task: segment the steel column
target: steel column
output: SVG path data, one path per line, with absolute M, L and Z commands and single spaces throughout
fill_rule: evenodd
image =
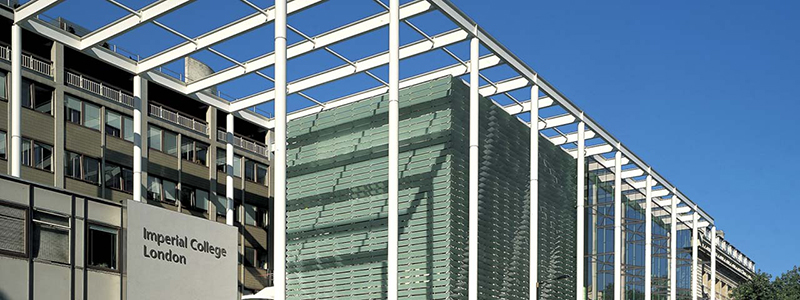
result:
M 234 225 L 235 215 L 234 206 L 234 179 L 233 181 L 234 171 L 234 115 L 230 112 L 226 117 L 226 193 L 225 191 L 226 198 L 226 224 L 232 226 Z
M 142 111 L 143 107 L 142 94 L 142 79 L 139 75 L 135 75 L 133 79 L 133 94 L 134 98 L 133 117 L 133 132 L 134 136 L 133 147 L 133 201 L 142 201 L 142 120 Z
M 692 300 L 698 300 L 698 287 L 697 283 L 698 275 L 698 245 L 700 241 L 698 234 L 698 226 L 699 216 L 696 211 L 691 215 L 693 216 L 692 231 L 692 273 L 691 286 Z
M 531 89 L 530 136 L 530 204 L 529 220 L 530 224 L 529 239 L 529 300 L 535 300 L 538 294 L 538 229 L 538 223 L 539 219 L 538 214 L 539 210 L 538 197 L 538 153 L 539 143 L 538 120 L 539 91 L 535 81 Z
M 645 296 L 644 299 L 652 299 L 652 215 L 652 176 L 650 175 L 650 170 L 648 167 L 648 174 L 646 178 L 645 205 L 645 252 L 644 291 Z
M 677 293 L 677 230 L 678 226 L 677 209 L 678 200 L 675 194 L 671 199 L 671 207 L 670 216 L 671 220 L 670 227 L 670 268 L 669 272 L 670 288 L 670 300 L 676 300 Z
M 470 45 L 470 90 L 469 121 L 469 234 L 468 267 L 469 271 L 468 282 L 468 299 L 473 300 L 478 300 L 478 216 L 479 206 L 478 202 L 479 152 L 479 89 L 480 85 L 479 70 L 479 50 L 480 42 L 477 37 L 472 37 Z
M 275 180 L 274 205 L 275 209 L 274 216 L 276 225 L 274 229 L 274 278 L 275 300 L 285 300 L 286 296 L 286 196 L 286 140 L 287 118 L 286 108 L 287 82 L 287 38 L 286 34 L 287 26 L 287 0 L 275 0 L 275 33 L 274 37 L 275 65 L 274 73 L 275 99 L 274 105 L 275 117 Z
M 398 275 L 399 211 L 398 197 L 399 193 L 399 60 L 400 56 L 399 31 L 399 0 L 390 0 L 389 43 L 389 112 L 388 171 L 388 227 L 387 288 L 387 299 L 392 300 L 398 299 Z
M 711 272 L 710 280 L 711 285 L 710 290 L 710 300 L 716 300 L 716 257 L 717 247 L 716 226 L 712 226 L 711 229 Z
M 9 156 L 11 160 L 10 171 L 10 175 L 16 177 L 20 177 L 21 165 L 21 105 L 22 101 L 21 96 L 22 77 L 21 72 L 22 53 L 21 36 L 22 35 L 21 28 L 18 24 L 12 24 L 11 43 L 11 105 L 10 109 L 11 113 L 11 144 Z
M 620 300 L 622 295 L 621 293 L 622 289 L 621 285 L 622 281 L 622 204 L 621 181 L 621 158 L 622 154 L 620 150 L 615 152 L 615 164 L 614 169 L 615 179 L 614 198 L 615 202 L 614 207 L 614 267 L 614 300 Z M 617 149 L 622 149 L 618 143 Z
M 580 117 L 581 121 L 578 123 L 577 152 L 576 154 L 577 162 L 576 212 L 577 219 L 576 228 L 577 226 L 576 242 L 576 300 L 585 300 L 584 283 L 584 239 L 585 235 L 584 230 L 584 221 L 585 201 L 584 197 L 585 183 L 585 124 L 583 121 L 583 114 L 581 113 Z

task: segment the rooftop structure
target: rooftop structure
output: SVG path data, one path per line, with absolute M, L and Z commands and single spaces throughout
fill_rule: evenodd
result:
M 85 82 L 82 78 L 68 75 L 67 81 L 132 107 L 134 124 L 140 124 L 144 108 L 141 103 L 142 87 L 150 82 L 199 101 L 227 114 L 227 149 L 232 149 L 234 115 L 274 131 L 275 224 L 285 224 L 286 198 L 286 131 L 287 121 L 387 93 L 389 98 L 388 195 L 388 298 L 397 299 L 397 277 L 398 102 L 400 89 L 445 76 L 468 77 L 470 88 L 470 144 L 469 296 L 477 295 L 478 161 L 479 96 L 491 98 L 509 114 L 517 116 L 536 130 L 531 131 L 531 143 L 537 143 L 541 135 L 577 159 L 577 191 L 586 190 L 585 174 L 604 170 L 599 180 L 613 185 L 613 243 L 621 246 L 624 223 L 621 212 L 623 196 L 635 202 L 644 212 L 642 240 L 645 250 L 642 274 L 645 298 L 652 292 L 652 222 L 669 223 L 669 297 L 675 300 L 677 291 L 677 231 L 690 230 L 696 241 L 700 228 L 708 228 L 711 235 L 711 270 L 716 262 L 716 227 L 712 216 L 691 199 L 623 144 L 536 72 L 448 0 L 388 1 L 368 1 L 351 7 L 355 11 L 364 8 L 364 18 L 310 35 L 287 23 L 289 14 L 294 18 L 341 2 L 318 0 L 277 0 L 274 7 L 261 7 L 247 0 L 240 1 L 252 9 L 252 13 L 206 33 L 190 36 L 162 23 L 159 19 L 171 14 L 179 14 L 192 0 L 160 0 L 137 10 L 113 0 L 107 1 L 126 12 L 125 16 L 105 26 L 86 32 L 64 22 L 55 23 L 38 17 L 66 0 L 34 0 L 1 14 L 13 20 L 10 51 L 4 51 L 12 62 L 11 85 L 11 153 L 20 153 L 20 69 L 24 66 L 47 75 L 48 67 L 22 54 L 22 28 L 104 62 L 134 76 L 132 96 L 115 89 Z M 108 41 L 149 23 L 182 39 L 181 43 L 146 57 L 123 54 Z M 265 25 L 274 27 L 274 51 L 242 62 L 216 49 L 218 45 Z M 170 76 L 158 68 L 205 50 L 230 62 L 231 66 L 202 77 L 189 79 L 182 75 Z M 270 82 L 263 91 L 229 100 L 209 90 L 227 82 L 241 79 L 252 74 Z M 302 59 L 322 53 L 339 61 L 329 69 L 325 63 L 309 74 L 290 81 L 287 75 L 287 61 Z M 577 263 L 575 274 L 585 274 L 585 194 L 577 198 Z M 318 87 L 336 86 L 336 90 L 350 90 L 356 75 L 374 81 L 374 86 L 343 97 L 330 97 L 328 93 L 313 94 Z M 385 49 L 353 59 L 333 48 L 351 40 L 363 45 L 388 45 Z M 283 259 L 275 259 L 276 299 L 284 299 L 285 265 Z M 537 193 L 537 164 L 531 164 L 532 221 L 538 220 Z M 450 28 L 418 26 L 417 19 L 429 15 L 442 16 Z M 285 228 L 275 228 L 275 256 L 285 257 Z M 141 162 L 133 161 L 134 199 L 141 199 Z M 265 103 L 274 103 L 274 119 L 250 110 Z M 538 266 L 531 264 L 529 293 L 534 296 L 537 284 Z M 737 252 L 730 256 L 751 271 L 755 270 L 753 262 Z M 188 128 L 203 131 L 205 126 L 166 114 Z M 613 259 L 613 278 L 622 278 L 624 261 Z M 302 100 L 312 106 L 287 111 L 288 100 Z M 10 173 L 19 177 L 20 158 L 12 154 Z M 697 243 L 693 243 L 691 272 L 697 272 Z M 585 298 L 583 282 L 579 279 L 575 298 Z M 623 297 L 622 284 L 614 284 L 614 298 Z M 134 141 L 133 157 L 140 157 L 142 144 Z M 497 67 L 506 70 L 503 77 L 490 76 Z M 530 155 L 532 163 L 537 161 L 538 151 L 515 155 Z M 530 241 L 537 241 L 538 229 L 532 226 Z M 452 64 L 437 66 L 443 56 L 452 60 Z M 621 247 L 614 247 L 614 258 L 623 257 Z M 530 242 L 531 256 L 537 255 L 537 244 Z M 413 36 L 417 39 L 400 45 L 401 32 L 403 39 Z M 692 296 L 697 298 L 697 284 L 692 284 Z M 227 162 L 232 165 L 233 151 L 228 151 Z M 303 68 L 312 68 L 316 64 L 305 62 Z M 228 173 L 228 189 L 233 186 Z M 388 72 L 377 72 L 388 65 Z M 401 78 L 401 72 L 412 73 Z M 383 31 L 388 26 L 388 39 Z M 229 197 L 228 210 L 233 200 Z M 370 15 L 377 8 L 381 11 Z

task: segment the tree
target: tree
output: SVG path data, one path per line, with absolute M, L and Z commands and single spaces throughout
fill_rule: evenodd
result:
M 780 276 L 776 278 L 773 284 L 776 294 L 775 299 L 780 300 L 800 300 L 800 269 L 796 265 L 793 269 L 788 271 Z
M 740 285 L 735 289 L 733 291 L 733 299 L 742 300 L 771 300 L 776 299 L 776 291 L 771 281 L 771 275 L 770 275 L 759 270 L 751 280 Z M 785 298 L 789 300 L 794 298 Z

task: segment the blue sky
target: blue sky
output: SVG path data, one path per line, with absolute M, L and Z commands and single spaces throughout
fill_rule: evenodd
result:
M 714 217 L 719 228 L 726 231 L 726 238 L 755 261 L 758 268 L 776 275 L 800 263 L 796 253 L 800 246 L 800 232 L 794 218 L 800 216 L 800 202 L 794 188 L 800 185 L 797 132 L 800 88 L 800 41 L 798 37 L 800 1 L 496 1 L 460 0 L 456 4 L 569 98 Z M 158 21 L 192 37 L 255 12 L 240 1 L 199 0 Z M 371 0 L 337 0 L 290 17 L 289 23 L 311 36 L 383 10 Z M 94 30 L 126 14 L 104 0 L 67 0 L 46 14 L 61 16 Z M 145 57 L 182 42 L 180 38 L 152 25 L 146 25 L 111 41 Z M 242 62 L 272 51 L 273 27 L 265 26 L 213 47 Z M 353 61 L 387 49 L 386 29 L 331 47 Z M 322 51 L 289 62 L 289 76 L 291 81 L 344 63 Z M 306 91 L 310 96 L 327 101 L 378 84 L 364 74 L 345 79 L 346 85 L 322 86 Z M 272 87 L 271 83 L 252 74 L 219 87 L 230 98 L 239 98 Z M 401 76 L 409 76 L 431 68 L 455 63 L 441 51 L 412 59 L 402 65 Z M 411 20 L 430 35 L 456 28 L 441 16 L 433 14 Z M 220 70 L 233 64 L 205 50 L 193 56 Z M 484 72 L 494 80 L 512 76 L 507 67 Z M 407 27 L 401 30 L 401 44 L 422 38 Z M 307 106 L 311 103 L 295 95 L 290 97 L 290 110 Z M 468 59 L 466 42 L 449 48 L 463 59 Z M 143 0 L 121 0 L 136 10 L 151 2 Z M 386 80 L 386 67 L 374 69 L 376 75 Z M 302 40 L 298 34 L 289 33 L 289 44 Z M 260 7 L 272 6 L 272 1 L 253 0 Z M 180 60 L 169 65 L 175 71 L 183 70 Z M 527 100 L 522 91 L 511 93 Z M 269 103 L 259 108 L 271 112 Z M 272 76 L 270 68 L 263 71 Z

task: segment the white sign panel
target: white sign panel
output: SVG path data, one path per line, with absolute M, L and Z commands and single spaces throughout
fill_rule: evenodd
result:
M 138 202 L 129 200 L 127 204 L 127 295 L 127 300 L 152 299 L 187 300 L 208 299 L 237 299 L 237 265 L 238 259 L 237 244 L 238 228 Z

